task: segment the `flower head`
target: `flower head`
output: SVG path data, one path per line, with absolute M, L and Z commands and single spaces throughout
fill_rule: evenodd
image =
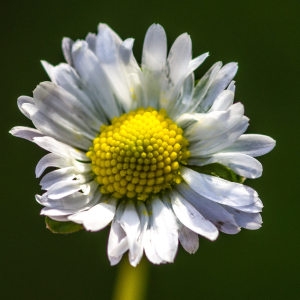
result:
M 129 261 L 134 266 L 138 264 L 144 252 L 150 261 L 157 264 L 174 261 L 179 241 L 186 252 L 193 253 L 198 249 L 198 234 L 212 241 L 218 237 L 219 231 L 230 234 L 238 233 L 241 228 L 258 229 L 262 222 L 260 214 L 263 206 L 256 191 L 242 183 L 245 178 L 258 178 L 262 172 L 262 166 L 254 157 L 267 153 L 274 147 L 275 141 L 268 136 L 244 133 L 249 125 L 242 103 L 234 103 L 235 84 L 232 80 L 237 70 L 237 63 L 230 63 L 223 66 L 221 62 L 214 64 L 204 76 L 195 84 L 193 71 L 205 60 L 208 54 L 204 54 L 192 59 L 192 43 L 188 34 L 178 36 L 167 55 L 167 44 L 165 30 L 159 25 L 152 25 L 148 30 L 144 42 L 141 67 L 137 63 L 132 53 L 133 39 L 121 40 L 119 36 L 105 24 L 99 24 L 98 35 L 88 34 L 85 40 L 63 39 L 63 52 L 67 62 L 54 66 L 44 61 L 42 63 L 51 80 L 38 85 L 31 97 L 22 96 L 18 100 L 20 111 L 32 121 L 36 129 L 25 127 L 15 127 L 10 131 L 13 135 L 30 140 L 49 152 L 36 165 L 36 177 L 42 177 L 40 182 L 43 193 L 35 198 L 43 207 L 40 213 L 55 221 L 81 223 L 86 230 L 97 231 L 111 224 L 108 242 L 108 256 L 111 264 L 117 264 L 125 252 L 129 251 Z

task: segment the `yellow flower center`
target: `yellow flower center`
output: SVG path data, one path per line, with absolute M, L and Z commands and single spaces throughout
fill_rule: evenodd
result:
M 180 164 L 184 164 L 191 153 L 187 150 L 188 142 L 183 135 L 183 130 L 174 123 L 166 114 L 164 110 L 158 111 L 152 108 L 140 108 L 113 119 L 110 125 L 102 126 L 99 134 L 93 141 L 93 143 L 86 155 L 91 159 L 92 170 L 103 194 L 111 194 L 117 198 L 133 198 L 144 201 L 150 196 L 181 182 L 180 169 Z

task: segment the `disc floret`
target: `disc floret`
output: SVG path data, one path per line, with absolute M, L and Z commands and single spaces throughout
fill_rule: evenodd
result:
M 119 199 L 125 197 L 144 201 L 150 196 L 181 182 L 180 169 L 180 164 L 185 164 L 190 154 L 187 148 L 188 142 L 183 135 L 183 130 L 167 116 L 164 110 L 156 110 L 152 108 L 141 108 L 115 118 L 111 121 L 111 125 L 106 125 L 101 127 L 99 135 L 93 141 L 93 143 L 86 155 L 91 159 L 92 170 L 103 194 L 110 194 Z

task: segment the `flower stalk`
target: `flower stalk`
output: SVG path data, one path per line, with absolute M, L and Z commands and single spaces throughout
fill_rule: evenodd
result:
M 149 267 L 146 260 L 144 258 L 141 262 L 137 267 L 132 267 L 129 263 L 127 259 L 123 259 L 123 260 L 119 266 L 119 272 L 117 276 L 115 287 L 113 294 L 113 300 L 142 300 L 146 299 L 146 291 Z

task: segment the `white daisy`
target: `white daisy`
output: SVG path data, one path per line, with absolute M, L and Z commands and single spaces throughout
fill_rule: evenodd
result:
M 136 266 L 140 261 L 144 251 L 149 260 L 156 264 L 174 261 L 179 241 L 186 252 L 193 253 L 198 249 L 198 234 L 212 241 L 218 237 L 219 231 L 230 234 L 238 233 L 241 228 L 258 229 L 262 222 L 260 214 L 263 206 L 255 190 L 241 183 L 243 178 L 258 178 L 262 172 L 262 166 L 254 157 L 267 153 L 274 147 L 275 141 L 268 136 L 244 133 L 249 125 L 242 103 L 233 104 L 235 85 L 232 80 L 237 71 L 237 63 L 230 63 L 223 66 L 221 62 L 215 63 L 195 85 L 193 71 L 207 58 L 207 53 L 192 59 L 192 43 L 188 34 L 182 34 L 176 39 L 167 56 L 167 43 L 165 31 L 160 25 L 153 24 L 147 31 L 144 43 L 141 67 L 137 63 L 132 53 L 133 39 L 121 40 L 119 36 L 105 24 L 99 24 L 98 35 L 88 34 L 85 40 L 73 41 L 67 38 L 63 39 L 63 51 L 67 62 L 54 66 L 44 61 L 42 63 L 51 80 L 38 85 L 31 97 L 21 96 L 18 100 L 19 110 L 32 121 L 36 129 L 25 127 L 15 127 L 10 131 L 13 135 L 30 140 L 49 152 L 36 165 L 36 177 L 43 176 L 40 183 L 44 193 L 35 197 L 43 207 L 41 214 L 60 222 L 71 221 L 82 225 L 88 231 L 98 231 L 111 224 L 108 242 L 108 256 L 112 266 L 120 261 L 124 253 L 128 251 L 130 264 Z

